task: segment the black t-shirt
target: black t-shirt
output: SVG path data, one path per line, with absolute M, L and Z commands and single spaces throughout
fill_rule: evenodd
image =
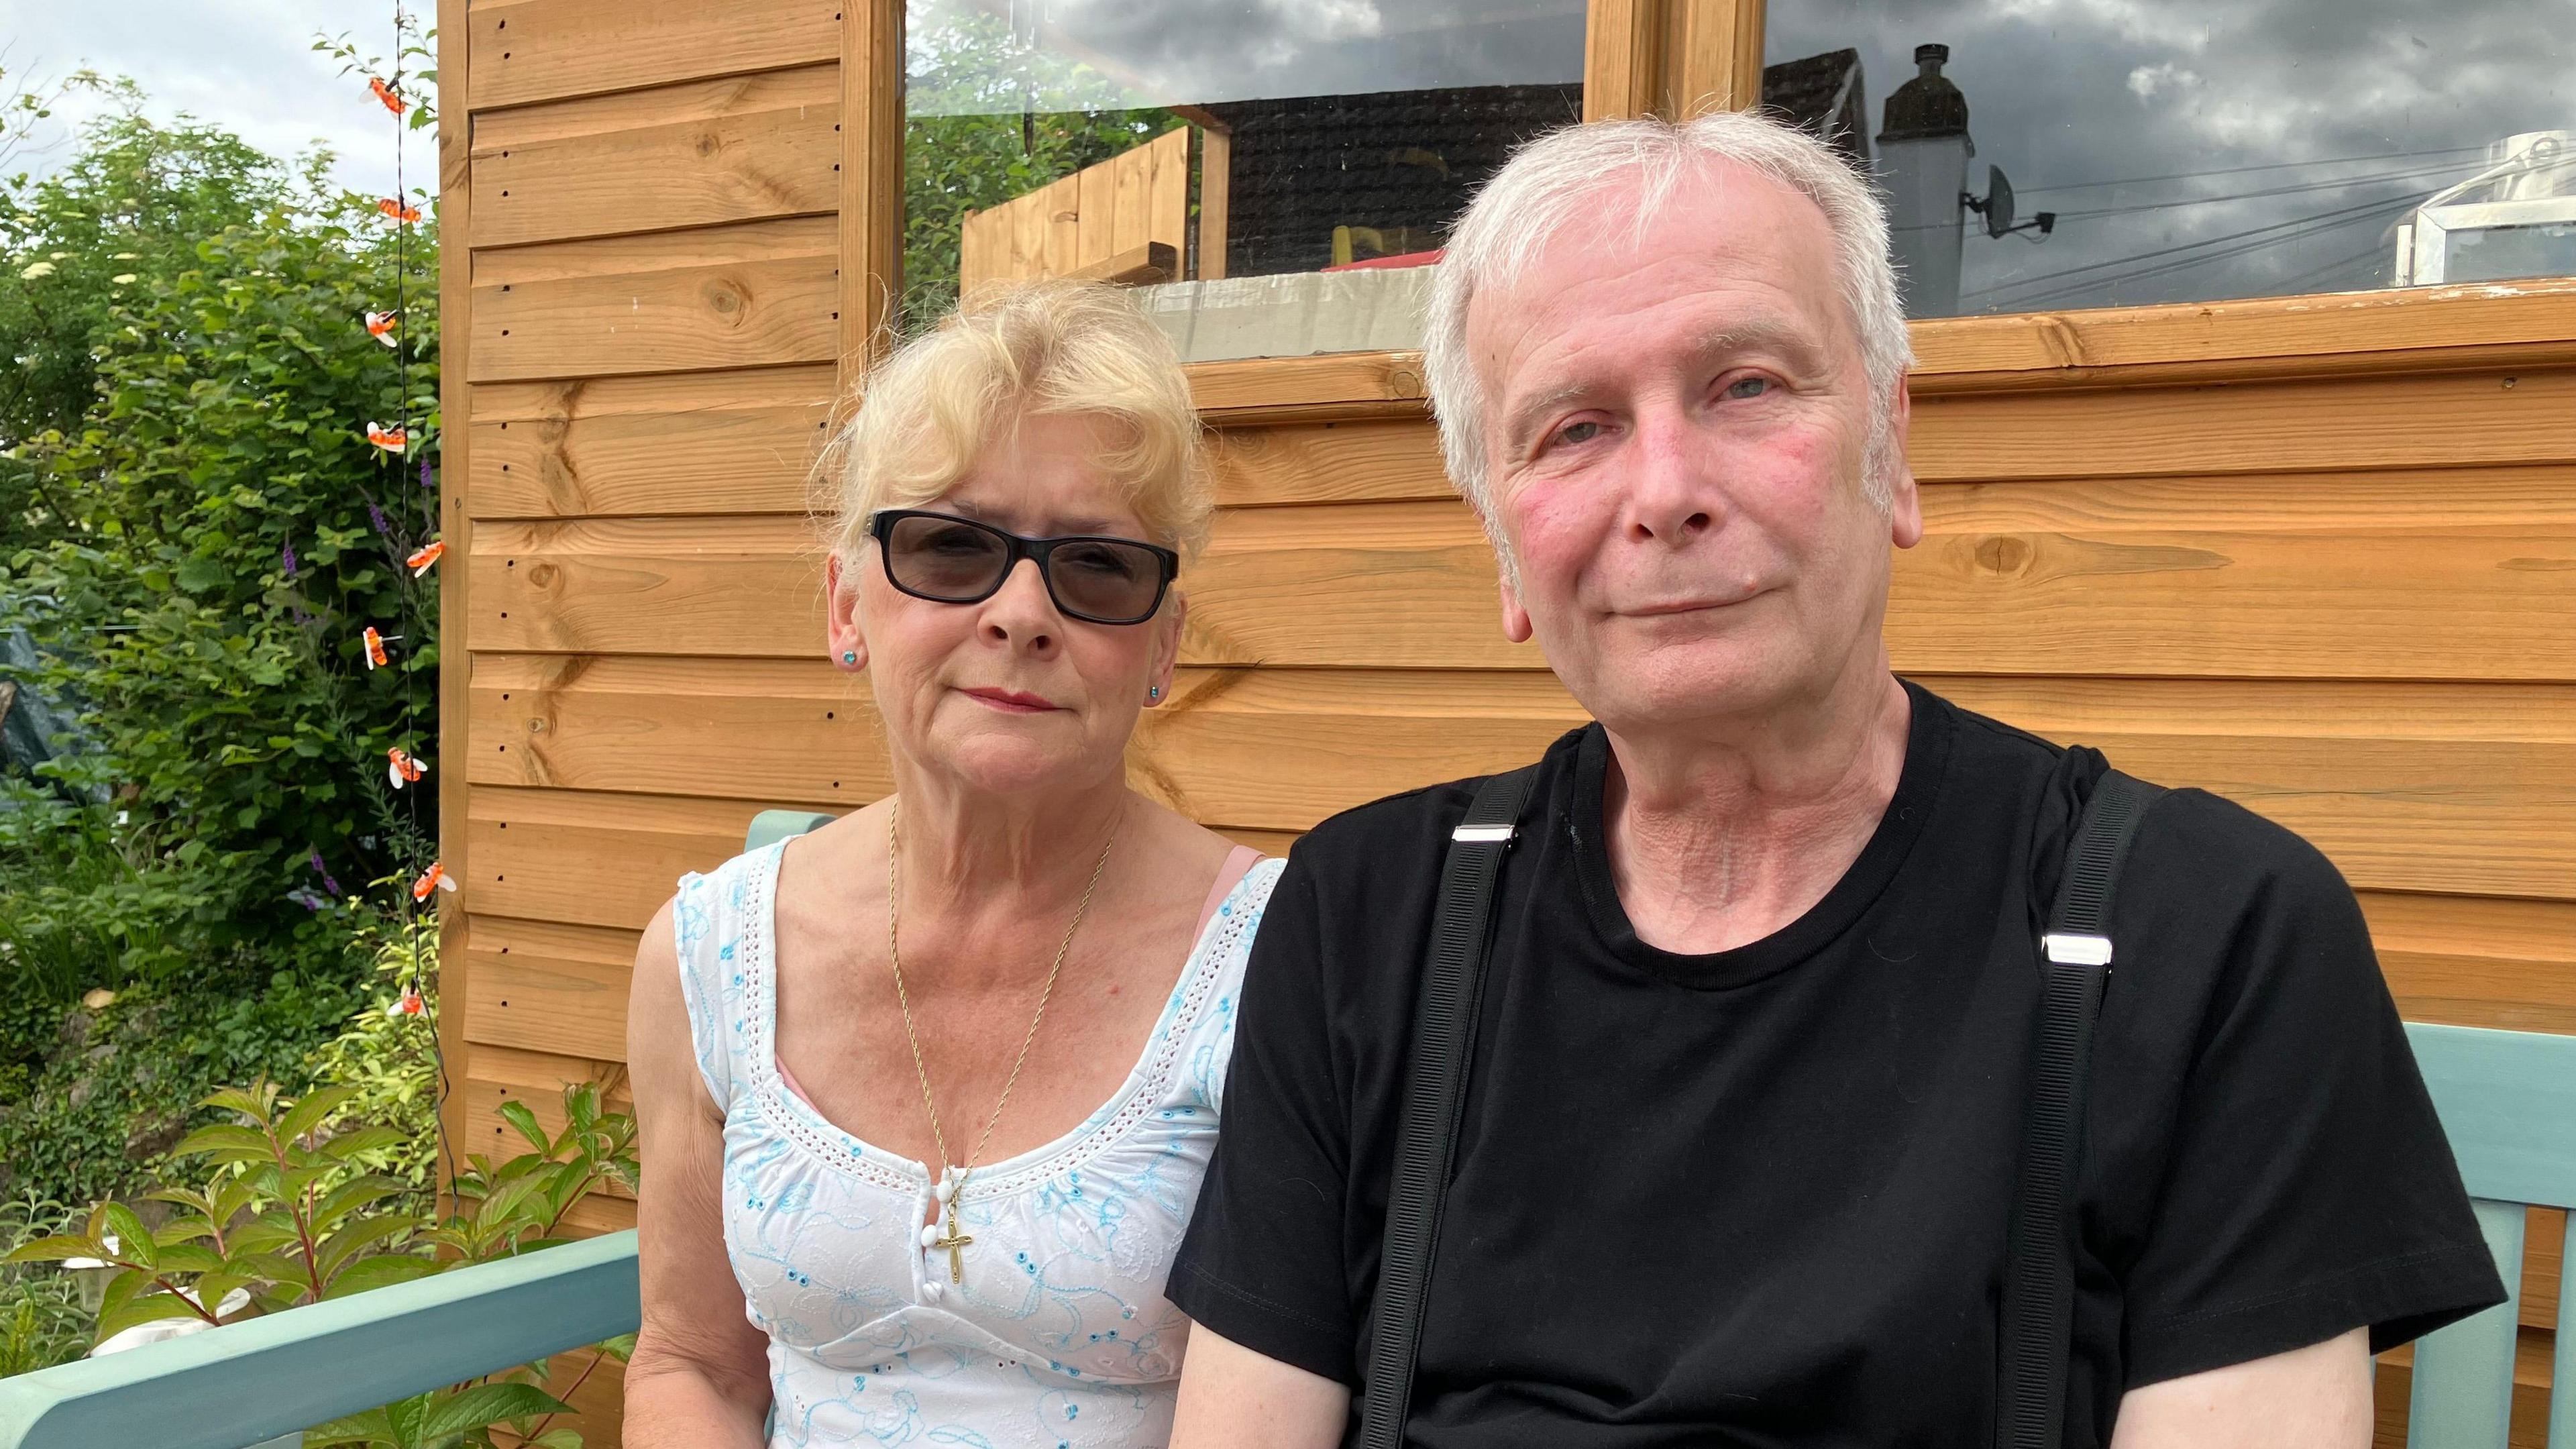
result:
M 1990 1440 L 2004 1243 L 2040 989 L 2036 939 L 2099 756 L 2060 749 L 1911 687 L 1913 724 L 1899 786 L 1871 841 L 1824 900 L 1770 937 L 1714 955 L 1674 955 L 1639 941 L 1617 896 L 1602 841 L 1606 739 L 1597 725 L 1570 733 L 1547 752 L 1506 865 L 1453 1177 L 1428 1299 L 1408 1441 L 1424 1446 L 1971 1445 Z M 2348 887 L 2299 837 L 2219 798 L 2188 789 L 2161 796 L 2138 828 L 2113 907 L 2116 952 L 2094 1046 L 2066 1446 L 2104 1444 L 2125 1389 L 2316 1343 L 2366 1323 L 2382 1349 L 2504 1298 Z M 1336 816 L 1299 841 L 1269 905 L 1248 966 L 1218 1146 L 1168 1291 L 1191 1317 L 1264 1355 L 1356 1385 L 1367 1342 L 1413 1011 L 1440 861 L 1473 781 L 1400 795 Z

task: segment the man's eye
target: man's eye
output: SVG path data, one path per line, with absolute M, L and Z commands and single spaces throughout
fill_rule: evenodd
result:
M 1773 385 L 1770 379 L 1757 376 L 1750 376 L 1734 380 L 1723 391 L 1722 396 L 1732 399 L 1741 399 L 1761 396 L 1772 390 Z
M 1591 440 L 1600 434 L 1603 425 L 1593 421 L 1577 421 L 1559 429 L 1555 438 L 1559 443 L 1580 444 Z

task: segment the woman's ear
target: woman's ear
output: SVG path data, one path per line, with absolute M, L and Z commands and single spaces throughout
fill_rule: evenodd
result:
M 836 549 L 827 559 L 826 578 L 827 606 L 827 640 L 833 663 L 844 670 L 856 671 L 865 669 L 868 661 L 868 648 L 860 620 L 860 596 L 858 567 L 848 563 Z

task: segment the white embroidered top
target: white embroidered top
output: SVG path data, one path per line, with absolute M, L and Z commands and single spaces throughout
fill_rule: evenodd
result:
M 963 1253 L 963 1283 L 951 1285 L 949 1253 L 921 1242 L 934 1187 L 926 1167 L 841 1132 L 780 1078 L 774 1046 L 774 891 L 783 842 L 681 878 L 674 912 L 677 949 L 698 1067 L 723 1117 L 724 1238 L 750 1321 L 770 1335 L 771 1446 L 937 1444 L 982 1449 L 1142 1449 L 1167 1443 L 1188 1322 L 1162 1293 L 1214 1142 L 1244 960 L 1282 861 L 1255 864 L 1210 914 L 1142 1053 L 1119 1091 L 1061 1139 L 974 1171 L 958 1203 L 958 1226 L 975 1241 Z

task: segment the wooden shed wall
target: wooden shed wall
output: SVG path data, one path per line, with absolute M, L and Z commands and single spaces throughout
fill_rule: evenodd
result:
M 448 532 L 441 827 L 462 890 L 446 940 L 454 1131 L 468 1152 L 505 1144 L 497 1106 L 521 1098 L 544 1115 L 563 1080 L 622 1081 L 624 990 L 637 933 L 681 873 L 726 859 L 760 807 L 853 808 L 887 788 L 866 689 L 824 662 L 817 553 L 803 485 L 843 359 L 875 313 L 850 169 L 888 165 L 845 132 L 847 22 L 832 0 L 741 0 L 718 9 L 665 0 L 445 0 L 445 161 Z M 1898 563 L 1889 630 L 1897 667 L 1963 703 L 2054 737 L 2094 743 L 2134 772 L 2223 792 L 2315 839 L 2361 890 L 2392 986 L 2410 1018 L 2576 1032 L 2576 602 L 2576 286 L 2533 287 L 1922 323 L 1913 446 L 1930 534 Z M 1206 365 L 1193 378 L 1219 436 L 1221 516 L 1209 554 L 1183 581 L 1192 605 L 1182 680 L 1138 736 L 1136 778 L 1204 822 L 1275 850 L 1330 812 L 1392 790 L 1527 759 L 1581 716 L 1531 649 L 1502 641 L 1483 536 L 1443 483 L 1414 358 L 1397 355 Z M 595 1444 L 614 1442 L 614 1385 L 588 1388 Z M 632 1202 L 610 1195 L 583 1209 L 588 1228 L 631 1225 Z M 2524 1321 L 2545 1325 L 2555 1294 L 2535 1283 Z

